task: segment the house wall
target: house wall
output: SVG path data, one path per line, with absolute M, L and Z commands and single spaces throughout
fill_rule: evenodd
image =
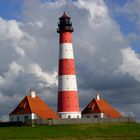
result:
M 107 118 L 107 116 L 103 113 L 95 113 L 91 114 L 82 114 L 82 118 Z
M 27 120 L 39 119 L 39 117 L 34 113 L 30 113 L 32 114 L 26 114 L 14 115 L 10 115 L 9 118 L 10 123 L 11 122 L 20 121 L 25 122 Z

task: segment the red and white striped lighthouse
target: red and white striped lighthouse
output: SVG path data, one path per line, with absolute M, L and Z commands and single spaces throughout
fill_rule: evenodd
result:
M 71 21 L 70 20 L 71 18 L 67 16 L 65 12 L 64 12 L 63 16 L 60 17 L 57 31 L 60 35 L 59 42 L 60 40 L 59 53 L 59 70 L 58 75 L 59 73 L 58 82 L 58 112 L 60 117 L 63 118 L 81 118 L 81 113 L 79 110 L 78 92 L 77 89 L 76 75 L 74 59 L 73 51 L 72 38 L 72 34 L 73 30 Z

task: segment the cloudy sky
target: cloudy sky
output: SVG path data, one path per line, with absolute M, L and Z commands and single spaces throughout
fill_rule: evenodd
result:
M 116 108 L 124 115 L 135 116 L 140 120 L 140 8 L 140 0 L 58 0 L 1 0 L 0 3 L 0 120 L 7 120 L 9 112 L 10 113 L 24 96 L 28 95 L 30 89 L 35 89 L 38 95 L 49 105 L 56 110 L 57 104 L 57 78 L 58 60 L 59 36 L 56 32 L 58 20 L 65 10 L 72 19 L 74 29 L 73 38 L 74 53 L 76 61 L 77 77 L 79 93 L 79 97 L 81 110 L 94 98 L 97 92 L 100 92 L 100 96 L 106 100 Z

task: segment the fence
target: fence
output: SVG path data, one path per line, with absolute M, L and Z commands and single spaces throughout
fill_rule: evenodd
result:
M 129 122 L 127 123 L 132 122 L 136 122 L 136 118 L 134 117 L 124 117 L 120 118 L 116 118 L 118 119 L 110 118 L 89 118 L 73 119 L 53 119 L 43 120 L 39 119 L 35 120 L 28 120 L 26 123 L 26 125 L 54 125 L 69 124 L 87 124 L 91 123 L 89 124 L 102 123 L 114 123 Z
M 21 126 L 25 125 L 21 122 L 0 122 L 0 127 L 4 127 L 15 126 Z

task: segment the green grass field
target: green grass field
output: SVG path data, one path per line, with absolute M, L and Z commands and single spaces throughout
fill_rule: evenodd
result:
M 128 123 L 130 124 L 125 123 L 122 123 L 118 124 L 91 124 L 71 125 L 64 125 L 44 126 L 38 126 L 30 127 L 32 126 L 20 127 L 0 127 L 0 140 L 54 140 L 58 139 L 67 140 L 75 140 L 73 139 L 82 140 L 127 140 L 140 140 L 140 124 L 134 123 Z

